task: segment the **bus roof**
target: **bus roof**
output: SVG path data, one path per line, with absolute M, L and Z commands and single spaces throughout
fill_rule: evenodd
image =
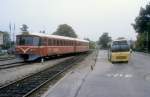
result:
M 125 39 L 117 39 L 112 41 L 112 42 L 115 41 L 128 41 L 128 40 L 124 38 Z

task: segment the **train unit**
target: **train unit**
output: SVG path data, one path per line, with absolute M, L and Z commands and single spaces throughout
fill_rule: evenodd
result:
M 56 55 L 60 55 L 73 53 L 86 52 L 89 50 L 89 43 L 88 41 L 75 38 L 72 38 L 63 36 L 53 35 L 49 35 L 41 33 L 25 33 L 16 36 L 16 55 L 20 58 L 21 58 L 25 61 L 36 60 L 34 59 L 45 57 Z

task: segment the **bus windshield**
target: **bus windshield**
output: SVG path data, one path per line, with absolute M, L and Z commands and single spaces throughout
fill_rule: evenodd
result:
M 18 36 L 17 39 L 17 45 L 25 45 L 34 46 L 38 46 L 39 44 L 39 37 L 31 36 Z
M 128 41 L 115 41 L 112 43 L 111 50 L 113 52 L 125 52 L 130 50 L 129 46 L 127 42 Z

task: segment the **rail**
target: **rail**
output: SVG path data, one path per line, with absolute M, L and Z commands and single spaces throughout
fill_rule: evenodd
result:
M 26 97 L 33 93 L 35 91 L 48 82 L 54 79 L 59 75 L 73 66 L 77 63 L 83 60 L 88 54 L 83 54 L 83 55 L 72 57 L 74 58 L 68 59 L 62 62 L 57 64 L 50 68 L 48 68 L 44 70 L 32 75 L 25 78 L 12 83 L 7 85 L 0 88 L 0 97 Z

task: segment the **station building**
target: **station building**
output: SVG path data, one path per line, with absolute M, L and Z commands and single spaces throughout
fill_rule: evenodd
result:
M 0 31 L 0 49 L 1 51 L 2 47 L 5 47 L 6 49 L 6 45 L 7 47 L 10 42 L 10 37 L 8 32 Z

